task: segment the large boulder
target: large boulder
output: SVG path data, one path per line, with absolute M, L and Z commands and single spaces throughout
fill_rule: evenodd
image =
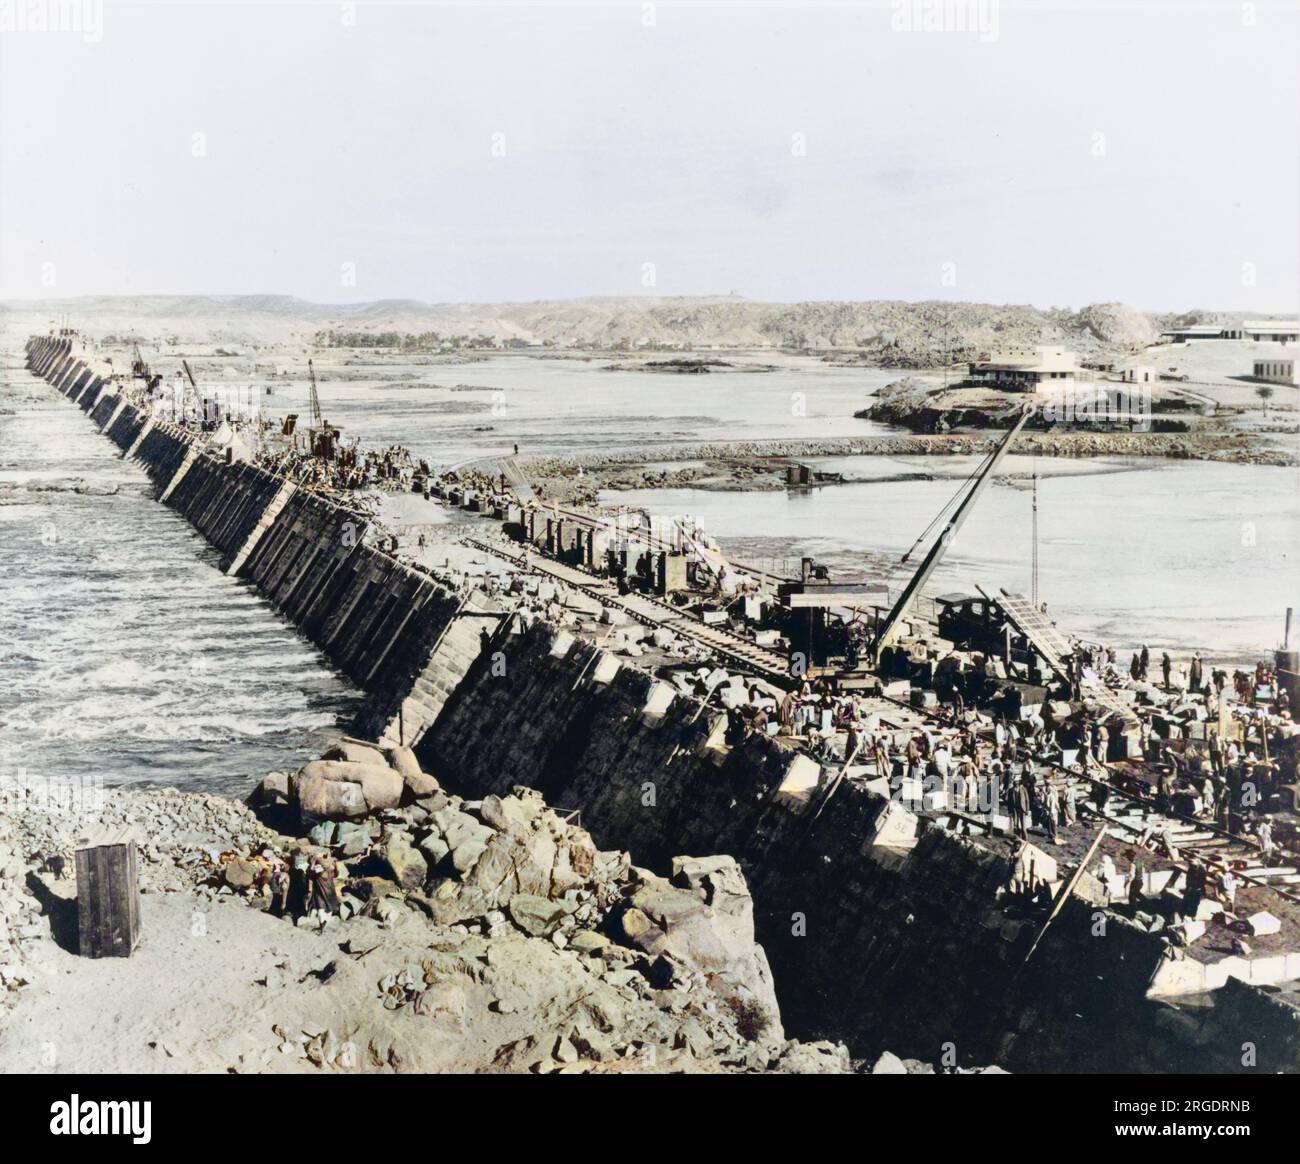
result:
M 284 808 L 290 803 L 291 795 L 290 777 L 287 773 L 276 771 L 267 774 L 260 783 L 252 801 L 255 806 L 270 809 Z
M 379 765 L 347 761 L 318 760 L 307 764 L 299 774 L 298 780 L 318 777 L 329 782 L 341 782 L 357 784 L 361 787 L 367 806 L 371 812 L 397 807 L 401 800 L 404 785 L 401 776 L 385 764 Z
M 394 832 L 388 836 L 383 849 L 383 857 L 390 870 L 395 881 L 405 889 L 419 889 L 424 883 L 428 873 L 428 867 L 424 856 L 416 848 L 412 847 L 407 836 L 399 832 Z
M 731 857 L 677 858 L 672 865 L 676 883 L 646 874 L 629 900 L 620 920 L 623 938 L 632 946 L 655 958 L 666 958 L 674 965 L 703 975 L 715 991 L 732 1003 L 738 1015 L 744 1014 L 748 1036 L 768 1040 L 783 1038 L 771 972 L 763 949 L 755 942 L 752 899 L 739 867 Z
M 320 775 L 300 775 L 294 781 L 294 793 L 301 816 L 306 820 L 356 820 L 365 817 L 369 811 L 361 784 L 326 779 Z
M 510 898 L 508 907 L 511 920 L 530 936 L 538 937 L 551 935 L 573 911 L 575 907 L 572 902 L 554 901 L 533 894 L 517 894 Z
M 424 773 L 413 751 L 408 747 L 390 747 L 385 752 L 388 764 L 400 775 L 407 790 L 409 800 L 414 800 L 429 796 L 441 789 L 437 780 Z
M 352 740 L 342 740 L 332 745 L 323 753 L 321 759 L 329 761 L 341 761 L 383 766 L 388 765 L 384 755 L 378 747 Z
M 493 830 L 467 813 L 449 805 L 431 814 L 429 821 L 430 831 L 439 834 L 447 847 L 452 865 L 457 873 L 463 875 L 473 867 L 486 848 L 494 834 Z
M 852 1074 L 852 1062 L 847 1048 L 842 1044 L 825 1041 L 806 1043 L 791 1041 L 785 1048 L 773 1069 L 778 1073 L 789 1074 Z

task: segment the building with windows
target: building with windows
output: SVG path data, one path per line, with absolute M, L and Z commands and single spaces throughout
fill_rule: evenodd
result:
M 970 362 L 968 382 L 974 385 L 994 387 L 1006 390 L 1031 392 L 1050 383 L 1077 379 L 1080 371 L 1076 353 L 1060 347 L 1042 346 L 1026 351 L 1011 351 L 989 359 Z
M 1270 342 L 1295 342 L 1300 335 L 1300 322 L 1292 320 L 1256 320 L 1244 322 L 1242 329 L 1246 338 L 1257 341 Z
M 1241 325 L 1190 325 L 1165 330 L 1161 332 L 1161 337 L 1169 342 L 1182 343 L 1194 340 L 1242 339 L 1243 333 Z
M 1148 365 L 1133 365 L 1122 370 L 1122 379 L 1128 383 L 1156 383 L 1159 378 L 1157 369 Z
M 1294 359 L 1271 359 L 1254 361 L 1253 379 L 1264 382 L 1292 386 L 1296 385 L 1295 363 Z

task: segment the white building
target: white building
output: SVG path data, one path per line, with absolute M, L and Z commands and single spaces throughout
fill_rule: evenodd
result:
M 1159 376 L 1156 368 L 1148 365 L 1138 365 L 1125 368 L 1122 373 L 1122 379 L 1129 383 L 1157 383 Z
M 1215 339 L 1242 339 L 1243 331 L 1239 325 L 1190 325 L 1168 329 L 1160 333 L 1172 343 L 1182 343 L 1192 340 Z
M 1255 360 L 1253 378 L 1264 382 L 1292 386 L 1296 385 L 1295 364 L 1294 359 Z
M 972 384 L 996 387 L 1008 390 L 1032 392 L 1044 384 L 1077 379 L 1079 368 L 1076 353 L 1060 347 L 1041 346 L 1027 351 L 1011 351 L 989 359 L 972 362 L 969 366 L 969 380 Z
M 1300 322 L 1289 320 L 1256 320 L 1246 322 L 1241 326 L 1246 338 L 1257 341 L 1274 342 L 1295 342 L 1300 335 Z

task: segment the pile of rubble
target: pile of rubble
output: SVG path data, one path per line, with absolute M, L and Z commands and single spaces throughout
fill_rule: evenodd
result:
M 171 968 L 196 955 L 189 921 L 202 914 L 222 940 L 199 955 L 226 984 L 217 996 L 192 999 L 190 1026 L 166 1036 L 166 1068 L 213 1069 L 237 1042 L 240 1070 L 444 1070 L 561 1072 L 716 1071 L 845 1072 L 854 1068 L 843 1045 L 786 1041 L 765 955 L 754 940 L 753 903 L 740 870 L 730 857 L 676 858 L 665 877 L 635 866 L 626 852 L 598 850 L 589 834 L 523 787 L 508 796 L 468 800 L 444 792 L 408 752 L 346 740 L 296 773 L 268 775 L 251 799 L 271 829 L 247 807 L 221 797 L 159 789 L 112 789 L 72 806 L 16 802 L 0 819 L 0 905 L 5 921 L 0 958 L 7 1005 L 29 1008 L 23 1026 L 44 1023 L 48 1006 L 104 1044 L 73 1010 L 93 1006 L 83 976 L 117 975 L 118 1020 L 146 1031 L 168 1023 Z M 76 958 L 74 938 L 53 934 L 75 898 L 74 851 L 109 836 L 136 840 L 145 922 L 143 943 L 130 960 Z M 139 978 L 170 984 L 159 992 Z M 141 1055 L 160 1055 L 153 1039 Z
M 598 850 L 587 831 L 550 810 L 537 792 L 518 786 L 510 796 L 467 800 L 445 793 L 406 748 L 380 749 L 347 739 L 293 775 L 268 775 L 253 800 L 266 811 L 295 813 L 308 835 L 287 858 L 298 866 L 329 859 L 341 919 L 365 915 L 387 925 L 414 909 L 442 932 L 494 941 L 527 937 L 568 953 L 591 978 L 612 989 L 624 1006 L 660 1002 L 684 1013 L 673 1035 L 699 1059 L 720 1053 L 730 1065 L 760 1068 L 780 1058 L 785 1041 L 766 957 L 754 939 L 752 898 L 732 857 L 676 858 L 667 878 L 636 867 L 626 852 Z M 251 897 L 271 898 L 275 864 L 234 858 L 226 867 L 225 880 Z M 398 1010 L 426 992 L 430 975 L 407 968 L 382 983 L 384 1007 Z M 330 926 L 333 911 L 299 912 L 298 924 Z M 578 1041 L 606 1058 L 613 1048 L 587 1033 Z M 664 1018 L 646 1011 L 642 1018 L 660 1028 Z

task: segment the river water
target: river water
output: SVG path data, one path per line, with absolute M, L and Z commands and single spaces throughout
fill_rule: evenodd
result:
M 1278 645 L 1287 605 L 1300 607 L 1296 570 L 1300 547 L 1300 475 L 1295 469 L 1142 458 L 1081 460 L 1011 457 L 979 503 L 929 589 L 933 593 L 981 586 L 1029 592 L 1032 537 L 1030 475 L 1039 473 L 1039 591 L 1061 626 L 1122 648 L 1144 641 L 1179 651 L 1201 648 L 1216 657 L 1250 660 Z M 376 364 L 359 355 L 322 379 L 325 414 L 368 443 L 400 443 L 444 465 L 519 445 L 525 453 L 587 453 L 732 440 L 853 438 L 897 430 L 853 417 L 880 387 L 907 374 L 897 370 L 834 367 L 815 360 L 765 352 L 724 358 L 731 366 L 700 375 L 610 369 L 613 356 L 581 360 L 499 355 L 457 364 Z M 873 568 L 896 584 L 905 573 L 891 568 L 977 464 L 972 457 L 870 457 L 815 458 L 812 463 L 843 474 L 854 483 L 800 494 L 654 490 L 606 494 L 605 501 L 646 507 L 658 514 L 693 514 L 738 559 L 792 562 L 805 552 L 842 569 Z M 284 412 L 305 407 L 305 385 L 281 383 L 269 406 Z
M 154 501 L 154 488 L 141 467 L 121 460 L 117 448 L 52 388 L 27 373 L 11 353 L 0 386 L 0 646 L 0 766 L 8 776 L 81 780 L 102 777 L 106 783 L 155 782 L 242 795 L 268 770 L 299 767 L 358 706 L 355 690 L 246 584 L 222 574 L 217 555 L 180 515 Z
M 1297 516 L 1297 469 L 1122 457 L 1084 463 L 1008 456 L 1003 465 L 1008 479 L 991 483 L 947 552 L 928 590 L 932 593 L 1004 588 L 1030 594 L 1033 535 L 1031 475 L 1039 471 L 1039 595 L 1061 627 L 1127 651 L 1144 640 L 1156 650 L 1208 652 L 1217 659 L 1248 661 L 1270 653 L 1281 638 L 1286 606 L 1300 607 L 1300 521 Z M 795 559 L 806 553 L 843 570 L 866 570 L 897 586 L 908 574 L 897 562 L 975 467 L 976 458 L 831 458 L 821 463 L 859 479 L 849 484 L 798 492 L 744 493 L 681 489 L 608 493 L 603 500 L 697 517 L 733 557 L 746 561 Z
M 834 367 L 815 360 L 765 353 L 742 360 L 724 357 L 733 366 L 699 374 L 610 369 L 616 357 L 584 359 L 499 355 L 457 364 L 366 364 L 362 357 L 342 368 L 320 367 L 323 416 L 368 446 L 401 444 L 435 464 L 447 465 L 471 458 L 510 451 L 516 442 L 524 454 L 590 453 L 705 442 L 769 439 L 819 439 L 873 435 L 890 429 L 852 416 L 881 387 L 907 374 L 892 370 Z M 273 413 L 306 412 L 306 383 L 279 381 L 265 405 Z M 341 374 L 374 378 L 345 380 Z M 751 370 L 767 363 L 772 370 Z
M 357 710 L 359 695 L 246 584 L 223 576 L 216 555 L 180 516 L 155 501 L 152 483 L 54 390 L 23 371 L 11 354 L 0 391 L 0 705 L 0 766 L 34 775 L 102 776 L 109 782 L 150 781 L 242 793 L 268 769 L 296 767 Z M 1297 473 L 1294 469 L 1116 458 L 1083 462 L 1010 456 L 950 550 L 930 592 L 1003 587 L 1029 593 L 1031 544 L 1030 473 L 1039 472 L 1040 590 L 1053 616 L 1066 628 L 1126 650 L 1139 641 L 1228 661 L 1251 661 L 1277 644 L 1286 605 L 1300 606 Z M 697 376 L 605 370 L 609 359 L 588 362 L 501 356 L 466 364 L 412 367 L 416 381 L 346 381 L 323 379 L 325 415 L 370 446 L 399 442 L 441 464 L 520 446 L 526 452 L 562 453 L 729 440 L 844 437 L 885 431 L 851 415 L 898 372 L 839 368 L 773 357 L 775 372 L 728 370 Z M 605 500 L 698 517 L 734 557 L 792 562 L 805 552 L 844 570 L 868 569 L 896 585 L 906 575 L 895 563 L 975 467 L 973 458 L 851 457 L 816 461 L 853 481 L 801 494 L 652 490 L 607 495 Z M 281 382 L 264 404 L 274 414 L 303 409 L 306 389 Z

